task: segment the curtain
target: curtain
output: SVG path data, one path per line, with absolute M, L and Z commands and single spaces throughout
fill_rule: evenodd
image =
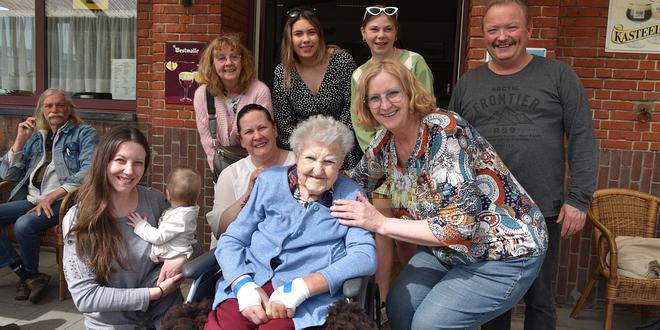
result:
M 47 22 L 47 29 L 48 77 L 49 87 L 55 87 L 63 89 L 69 92 L 110 92 L 111 86 L 111 59 L 136 59 L 136 17 L 116 17 L 98 16 L 96 17 L 48 17 Z
M 27 16 L 2 16 L 0 19 L 0 89 L 29 91 L 34 93 L 35 87 L 35 69 L 34 52 L 35 30 L 35 18 Z

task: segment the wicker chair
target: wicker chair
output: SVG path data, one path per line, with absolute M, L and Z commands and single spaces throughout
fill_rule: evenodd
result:
M 593 233 L 597 251 L 597 262 L 589 277 L 588 283 L 584 289 L 570 316 L 575 319 L 582 309 L 598 279 L 602 275 L 607 281 L 607 287 L 604 329 L 608 330 L 612 328 L 614 304 L 653 305 L 660 305 L 660 280 L 644 279 L 636 279 L 622 276 L 617 273 L 618 252 L 615 240 L 615 236 L 630 236 L 651 238 L 655 237 L 657 226 L 657 214 L 660 197 L 627 189 L 603 189 L 595 192 L 588 214 L 594 226 Z M 606 259 L 609 253 L 610 263 Z
M 49 246 L 55 248 L 56 254 L 56 259 L 58 266 L 59 277 L 58 284 L 59 287 L 58 292 L 59 300 L 62 301 L 66 299 L 67 291 L 67 283 L 66 283 L 63 271 L 62 264 L 63 240 L 61 227 L 64 216 L 68 210 L 74 203 L 75 198 L 77 194 L 77 188 L 68 193 L 64 198 L 61 204 L 59 214 L 59 221 L 57 225 L 41 232 L 40 237 L 42 246 Z M 15 182 L 10 181 L 0 181 L 0 191 L 6 190 L 8 192 Z M 11 239 L 15 241 L 13 234 L 13 225 L 9 225 L 2 228 L 8 235 Z

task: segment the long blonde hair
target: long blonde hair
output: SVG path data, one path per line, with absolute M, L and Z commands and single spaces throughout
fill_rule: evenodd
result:
M 294 24 L 298 21 L 304 19 L 308 21 L 313 26 L 317 33 L 319 40 L 317 52 L 315 56 L 315 62 L 322 63 L 327 53 L 327 46 L 322 26 L 319 20 L 311 10 L 307 10 L 299 9 L 300 11 L 299 15 L 293 17 L 289 17 L 284 26 L 282 36 L 280 50 L 280 58 L 283 69 L 284 87 L 287 90 L 291 88 L 291 77 L 295 68 L 295 64 L 300 61 L 292 46 L 292 29 Z
M 437 105 L 435 96 L 429 93 L 425 88 L 407 68 L 399 62 L 391 59 L 371 62 L 361 76 L 358 84 L 357 95 L 352 106 L 356 110 L 357 118 L 356 123 L 363 128 L 373 130 L 380 126 L 365 103 L 366 96 L 368 95 L 368 84 L 375 76 L 382 72 L 385 72 L 397 78 L 401 83 L 404 93 L 408 96 L 409 100 L 408 106 L 410 113 L 420 118 L 436 109 Z
M 64 99 L 70 113 L 68 121 L 75 125 L 80 125 L 83 123 L 76 114 L 77 107 L 73 104 L 70 98 L 68 98 L 65 91 L 61 89 L 53 88 L 49 88 L 40 95 L 33 115 L 36 120 L 36 125 L 37 129 L 42 130 L 50 130 L 50 126 L 47 121 L 43 114 L 44 109 L 43 108 L 46 97 L 47 98 L 54 95 L 61 95 Z
M 206 88 L 212 95 L 223 98 L 226 88 L 217 73 L 214 66 L 214 53 L 219 52 L 224 48 L 235 50 L 241 55 L 241 71 L 238 80 L 238 88 L 242 94 L 247 89 L 252 81 L 256 79 L 256 75 L 254 57 L 246 47 L 241 43 L 239 34 L 233 33 L 223 33 L 212 41 L 204 51 L 201 56 L 199 67 L 199 72 L 203 83 L 207 85 Z
M 111 189 L 107 177 L 107 167 L 122 143 L 128 141 L 140 144 L 146 152 L 145 165 L 145 172 L 149 165 L 150 149 L 146 138 L 137 128 L 119 127 L 108 132 L 98 146 L 94 154 L 92 165 L 87 177 L 80 189 L 75 223 L 66 237 L 76 237 L 76 253 L 93 269 L 97 281 L 102 284 L 107 284 L 116 262 L 121 268 L 126 269 L 127 263 L 127 245 L 120 232 L 117 223 L 111 215 L 109 207 L 109 202 Z

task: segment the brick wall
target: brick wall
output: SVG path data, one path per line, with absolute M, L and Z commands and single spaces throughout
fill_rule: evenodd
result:
M 599 143 L 600 153 L 598 188 L 613 187 L 628 188 L 660 195 L 660 109 L 657 104 L 660 99 L 660 55 L 640 54 L 608 53 L 604 51 L 609 0 L 527 0 L 533 20 L 533 29 L 529 47 L 544 47 L 548 49 L 547 57 L 560 59 L 571 65 L 582 80 L 593 112 L 593 123 Z M 572 305 L 579 297 L 579 292 L 585 285 L 589 272 L 594 267 L 595 258 L 591 227 L 589 223 L 579 235 L 561 240 L 560 265 L 557 280 L 557 302 Z M 472 0 L 469 49 L 467 61 L 470 70 L 482 64 L 485 55 L 480 24 L 487 0 Z M 639 103 L 649 101 L 652 105 L 652 116 L 648 123 L 638 122 L 635 110 Z M 592 295 L 588 307 L 600 307 L 605 293 L 603 282 Z

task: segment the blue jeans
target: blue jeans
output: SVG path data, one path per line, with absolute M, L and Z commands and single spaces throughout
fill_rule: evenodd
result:
M 390 289 L 387 299 L 388 318 L 393 329 L 474 329 L 514 306 L 525 293 L 534 280 L 543 261 L 543 257 L 526 257 L 497 261 L 484 261 L 466 265 L 449 265 L 439 261 L 431 252 L 428 247 L 420 247 Z
M 524 296 L 525 308 L 524 329 L 529 330 L 551 330 L 556 329 L 556 321 L 555 288 L 552 284 L 553 279 L 555 279 L 558 266 L 559 246 L 560 242 L 560 226 L 556 221 L 558 216 L 546 218 L 546 224 L 549 236 L 548 249 L 543 264 L 535 281 Z M 511 312 L 510 310 L 483 325 L 482 330 L 506 330 L 511 329 Z
M 5 225 L 14 223 L 14 234 L 21 250 L 21 257 L 19 257 L 6 234 L 0 232 L 0 267 L 6 267 L 21 258 L 28 273 L 33 274 L 38 272 L 40 243 L 39 233 L 44 230 L 58 224 L 59 210 L 62 200 L 57 201 L 51 205 L 54 215 L 49 219 L 42 213 L 41 217 L 33 213 L 27 214 L 35 205 L 26 200 L 19 200 L 0 204 L 0 225 Z

